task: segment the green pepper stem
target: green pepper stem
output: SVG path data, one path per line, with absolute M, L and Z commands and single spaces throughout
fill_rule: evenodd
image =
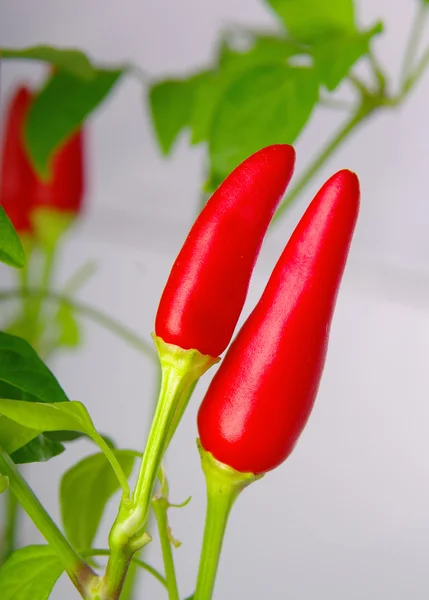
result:
M 190 390 L 197 379 L 211 366 L 219 359 L 203 355 L 196 350 L 184 350 L 171 344 L 167 344 L 159 338 L 154 338 L 160 357 L 162 374 L 160 394 L 150 431 L 134 493 L 133 505 L 141 510 L 142 528 L 146 523 L 155 484 L 164 454 L 181 417 L 190 398 Z
M 250 473 L 241 473 L 216 460 L 211 453 L 204 450 L 199 443 L 203 471 L 206 479 L 207 493 L 207 508 L 204 534 L 199 569 L 194 600 L 210 600 L 212 596 L 222 547 L 227 524 L 231 509 L 240 492 L 248 485 L 263 476 Z
M 81 594 L 83 598 L 91 598 L 88 595 L 88 586 L 92 580 L 96 575 L 83 559 L 76 552 L 66 539 L 62 533 L 46 511 L 9 456 L 4 452 L 0 451 L 0 472 L 9 478 L 10 489 L 36 526 L 56 553 L 63 565 L 73 583 Z
M 103 599 L 114 600 L 119 597 L 132 556 L 137 551 L 151 538 L 145 533 L 153 492 L 161 463 L 169 442 L 190 397 L 189 390 L 194 382 L 212 365 L 219 360 L 210 356 L 203 355 L 196 350 L 186 350 L 164 342 L 161 338 L 153 336 L 160 359 L 162 374 L 159 398 L 146 445 L 135 489 L 131 498 L 123 497 L 118 514 L 109 536 L 110 557 L 102 584 Z

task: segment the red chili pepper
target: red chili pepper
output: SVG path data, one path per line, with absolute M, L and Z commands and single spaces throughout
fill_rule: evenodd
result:
M 33 173 L 25 150 L 23 138 L 23 127 L 27 112 L 31 103 L 31 91 L 26 87 L 20 86 L 11 99 L 6 113 L 2 152 L 0 179 L 0 203 L 11 220 L 16 230 L 22 233 L 31 231 L 30 211 L 31 203 L 31 188 L 33 180 Z
M 345 170 L 337 173 L 320 190 L 299 223 L 278 262 L 259 302 L 233 342 L 211 384 L 200 408 L 197 420 L 202 447 L 219 461 L 241 472 L 263 473 L 276 467 L 288 457 L 305 425 L 313 406 L 324 364 L 330 325 L 338 289 L 344 268 L 359 209 L 359 183 L 355 174 Z
M 248 158 L 229 175 L 210 199 L 193 226 L 174 264 L 162 296 L 156 318 L 155 329 L 157 335 L 167 342 L 185 349 L 197 349 L 200 353 L 216 357 L 224 351 L 230 341 L 245 300 L 251 274 L 269 223 L 292 175 L 295 159 L 295 153 L 292 147 L 287 145 L 273 145 L 260 150 Z
M 34 182 L 32 196 L 34 208 L 41 207 L 54 209 L 63 212 L 70 212 L 77 215 L 81 211 L 85 185 L 84 176 L 84 138 L 82 130 L 80 130 L 63 143 L 54 155 L 52 162 L 51 179 L 46 182 L 37 177 Z

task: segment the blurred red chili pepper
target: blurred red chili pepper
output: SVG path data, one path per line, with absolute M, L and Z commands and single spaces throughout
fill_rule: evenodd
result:
M 224 351 L 231 338 L 245 300 L 251 274 L 269 223 L 292 175 L 295 159 L 295 153 L 292 147 L 287 145 L 273 145 L 256 152 L 235 169 L 220 186 L 210 199 L 193 226 L 174 264 L 160 301 L 155 326 L 156 335 L 165 341 L 185 349 L 197 349 L 200 353 L 216 357 Z
M 48 208 L 64 212 L 70 212 L 77 215 L 81 211 L 85 185 L 84 176 L 84 138 L 83 131 L 79 130 L 63 143 L 61 147 L 55 152 L 52 161 L 51 177 L 49 181 L 43 181 L 36 176 L 33 184 L 32 199 L 34 208 Z
M 63 212 L 79 214 L 81 210 L 85 184 L 84 177 L 84 137 L 82 129 L 75 133 L 61 145 L 54 155 L 52 161 L 51 177 L 49 181 L 44 181 L 35 173 L 27 156 L 23 138 L 23 131 L 26 117 L 34 96 L 27 87 L 21 86 L 12 98 L 7 112 L 2 153 L 0 192 L 0 202 L 18 232 L 32 232 L 31 213 L 37 208 L 47 208 Z
M 310 205 L 299 223 L 278 262 L 259 302 L 233 342 L 211 384 L 199 410 L 198 425 L 202 447 L 219 461 L 241 472 L 263 473 L 276 467 L 288 457 L 305 425 L 313 406 L 324 364 L 331 319 L 359 209 L 359 183 L 355 174 L 345 170 L 339 172 L 326 182 Z
M 32 231 L 30 217 L 32 197 L 33 173 L 25 150 L 23 138 L 23 129 L 26 115 L 31 103 L 31 92 L 26 86 L 20 86 L 10 100 L 5 116 L 3 136 L 0 177 L 0 202 L 18 232 L 25 233 Z

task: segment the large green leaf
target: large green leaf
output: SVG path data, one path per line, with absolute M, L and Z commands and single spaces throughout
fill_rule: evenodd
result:
M 330 34 L 333 32 L 347 32 L 352 33 L 355 29 L 355 23 L 354 4 L 353 0 L 265 0 L 278 15 L 285 26 L 290 36 L 299 41 L 307 41 L 319 38 Z
M 321 80 L 329 90 L 334 90 L 348 74 L 353 65 L 363 56 L 368 53 L 371 39 L 382 31 L 382 24 L 379 23 L 366 32 L 354 32 L 350 34 L 342 34 L 334 35 L 315 44 L 312 48 L 312 52 L 316 68 L 319 72 Z
M 12 398 L 18 400 L 26 400 L 38 402 L 66 402 L 68 399 L 55 377 L 38 356 L 34 349 L 23 339 L 0 331 L 0 397 Z
M 211 186 L 215 187 L 243 160 L 252 153 L 267 145 L 277 143 L 293 143 L 307 122 L 318 99 L 318 77 L 313 69 L 292 67 L 285 65 L 261 66 L 250 70 L 233 82 L 222 98 L 214 117 L 209 145 L 211 164 Z
M 42 431 L 29 427 L 25 427 L 18 423 L 5 417 L 4 415 L 0 415 L 0 448 L 12 455 L 15 452 L 36 438 Z
M 10 266 L 17 268 L 22 268 L 25 264 L 25 253 L 20 240 L 11 222 L 2 207 L 0 205 L 0 261 Z
M 52 373 L 39 357 L 30 344 L 21 338 L 0 332 L 0 397 L 18 400 L 23 400 L 50 403 L 67 402 L 68 398 Z
M 68 399 L 55 377 L 38 356 L 34 349 L 22 338 L 0 332 L 0 397 L 18 400 L 49 403 L 54 402 L 67 402 Z M 24 427 L 2 416 L 0 420 L 0 443 L 10 454 L 15 463 L 23 463 L 45 461 L 59 454 L 64 451 L 64 446 L 59 442 L 48 439 L 40 429 Z
M 149 93 L 149 99 L 153 122 L 158 140 L 161 148 L 164 154 L 168 154 L 172 148 L 174 142 L 180 131 L 188 125 L 191 112 L 193 86 L 190 80 L 185 79 L 183 80 L 168 80 L 160 82 L 152 86 Z
M 10 455 L 15 464 L 25 464 L 35 462 L 45 462 L 65 451 L 65 446 L 61 443 L 53 440 L 45 435 L 41 434 L 36 437 Z
M 85 458 L 68 470 L 63 476 L 60 487 L 60 498 L 62 518 L 65 531 L 70 542 L 75 548 L 84 549 L 91 547 L 107 502 L 119 488 L 118 481 L 114 474 L 108 461 L 103 453 L 97 453 Z M 136 453 L 128 450 L 115 450 L 115 455 L 127 478 L 131 473 Z
M 52 76 L 37 96 L 30 109 L 25 132 L 25 140 L 33 165 L 42 178 L 48 178 L 50 174 L 50 161 L 56 149 L 71 135 L 77 130 L 88 116 L 104 99 L 121 76 L 123 70 L 97 70 L 91 79 L 79 79 L 65 71 L 59 71 Z
M 19 49 L 17 48 L 4 48 L 0 49 L 0 57 L 4 59 L 25 59 L 42 61 L 50 63 L 59 69 L 64 70 L 79 78 L 89 80 L 96 76 L 97 70 L 91 63 L 87 56 L 79 50 L 67 48 L 60 48 L 44 45 L 40 45 L 32 47 Z
M 32 429 L 36 432 L 33 437 L 42 432 L 55 431 L 77 431 L 86 434 L 98 445 L 109 461 L 124 491 L 128 494 L 129 488 L 126 477 L 112 450 L 95 428 L 86 408 L 82 403 L 74 401 L 50 404 L 6 399 L 0 399 L 0 414 L 26 429 Z M 8 453 L 14 452 L 8 445 L 8 436 L 4 435 L 0 440 L 0 447 Z
M 57 556 L 48 545 L 34 545 L 21 548 L 13 553 L 0 569 L 0 599 L 5 600 L 47 600 L 56 582 L 64 570 Z

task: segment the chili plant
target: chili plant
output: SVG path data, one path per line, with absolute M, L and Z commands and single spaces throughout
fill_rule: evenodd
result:
M 158 352 L 162 373 L 159 397 L 144 452 L 113 449 L 97 431 L 83 403 L 71 401 L 29 344 L 20 338 L 2 333 L 0 339 L 7 360 L 1 366 L 8 374 L 9 398 L 0 400 L 0 473 L 3 490 L 9 488 L 47 541 L 49 546 L 27 547 L 12 553 L 0 570 L 0 590 L 14 598 L 29 586 L 45 599 L 64 570 L 82 597 L 87 600 L 119 600 L 129 568 L 136 554 L 153 539 L 147 522 L 153 504 L 162 542 L 165 576 L 155 575 L 165 584 L 170 599 L 180 599 L 166 517 L 169 505 L 162 462 L 197 381 L 217 361 L 230 342 L 244 302 L 253 266 L 268 224 L 293 172 L 295 153 L 289 145 L 276 145 L 257 151 L 234 170 L 207 203 L 190 232 L 174 264 L 162 296 L 156 320 L 154 340 Z M 198 421 L 201 438 L 200 449 L 208 492 L 208 507 L 203 547 L 194 600 L 209 600 L 212 596 L 217 566 L 229 510 L 242 489 L 282 462 L 289 455 L 308 418 L 317 391 L 326 352 L 329 327 L 358 212 L 359 188 L 357 177 L 347 170 L 335 174 L 321 189 L 302 218 L 278 262 L 261 299 L 232 344 L 202 404 Z M 100 575 L 86 559 L 99 553 L 99 549 L 74 547 L 53 521 L 18 470 L 14 458 L 27 443 L 40 442 L 40 436 L 64 431 L 82 433 L 94 441 L 103 453 L 97 457 L 122 493 L 117 515 L 108 536 L 107 567 Z M 6 259 L 19 265 L 22 251 L 9 221 L 3 212 L 6 235 L 3 243 Z M 127 477 L 135 458 L 141 458 L 137 482 L 132 490 Z M 43 568 L 48 560 L 49 573 Z

